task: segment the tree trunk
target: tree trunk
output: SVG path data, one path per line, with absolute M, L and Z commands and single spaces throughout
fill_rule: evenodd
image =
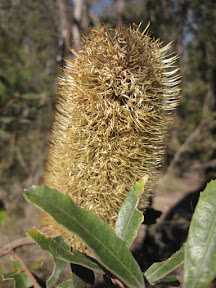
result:
M 60 18 L 61 26 L 60 35 L 61 35 L 60 37 L 64 42 L 67 49 L 69 49 L 72 45 L 72 29 L 71 24 L 72 20 L 70 17 L 69 9 L 69 5 L 68 0 L 57 0 L 58 8 L 59 6 Z
M 74 19 L 72 26 L 73 44 L 73 46 L 72 44 L 73 49 L 78 50 L 81 48 L 81 42 L 80 44 L 81 36 L 81 32 L 80 34 L 81 26 L 82 12 L 83 8 L 84 0 L 74 0 L 74 8 L 73 13 Z
M 83 0 L 83 8 L 81 20 L 82 33 L 86 36 L 89 34 L 90 19 L 89 15 L 90 1 L 91 0 Z

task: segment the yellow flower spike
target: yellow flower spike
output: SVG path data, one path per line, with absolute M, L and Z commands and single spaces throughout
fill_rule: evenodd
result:
M 148 32 L 141 33 L 138 26 L 132 27 L 122 27 L 112 31 L 103 26 L 100 31 L 93 31 L 91 35 L 83 40 L 83 50 L 78 52 L 71 51 L 78 57 L 74 60 L 66 60 L 67 65 L 63 69 L 59 79 L 59 95 L 56 106 L 56 110 L 44 180 L 44 184 L 63 193 L 68 193 L 75 202 L 85 209 L 94 211 L 113 228 L 115 224 L 119 210 L 128 192 L 136 181 L 148 174 L 149 178 L 141 203 L 143 210 L 148 204 L 148 200 L 152 193 L 153 187 L 158 177 L 158 173 L 164 154 L 164 147 L 167 140 L 167 131 L 173 120 L 173 110 L 178 105 L 179 91 L 179 71 L 175 64 L 177 56 L 173 54 L 166 56 L 171 44 L 162 47 L 162 43 L 149 36 Z M 85 245 L 79 240 L 66 231 L 47 215 L 43 215 L 42 222 L 45 230 L 50 230 L 54 234 L 61 234 L 66 237 L 74 248 L 81 250 L 85 250 Z

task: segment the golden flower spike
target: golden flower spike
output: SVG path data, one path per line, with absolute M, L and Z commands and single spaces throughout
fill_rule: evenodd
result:
M 78 52 L 71 50 L 77 57 L 74 61 L 66 59 L 67 65 L 63 69 L 59 79 L 59 96 L 57 101 L 55 119 L 53 124 L 50 148 L 44 178 L 44 184 L 63 193 L 68 193 L 75 202 L 83 208 L 94 211 L 113 228 L 115 224 L 119 210 L 128 192 L 135 182 L 148 173 L 149 177 L 141 203 L 143 210 L 148 204 L 148 200 L 152 193 L 153 186 L 158 178 L 158 169 L 161 165 L 163 158 L 168 129 L 173 120 L 173 110 L 178 105 L 180 76 L 175 64 L 178 57 L 172 54 L 167 56 L 167 52 L 172 45 L 171 43 L 163 47 L 161 42 L 150 37 L 147 31 L 141 34 L 139 26 L 134 25 L 133 27 L 122 27 L 115 30 L 110 30 L 105 26 L 99 31 L 93 31 L 89 37 L 83 39 L 83 50 Z M 56 234 L 60 234 L 67 238 L 73 247 L 83 251 L 86 247 L 80 240 L 66 231 L 46 214 L 42 218 L 42 225 Z

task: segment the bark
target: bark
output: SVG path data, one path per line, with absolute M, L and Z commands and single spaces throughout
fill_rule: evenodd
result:
M 73 14 L 74 20 L 72 26 L 73 43 L 72 47 L 74 48 L 72 49 L 79 50 L 81 47 L 81 42 L 80 44 L 81 38 L 81 28 L 82 10 L 84 2 L 84 0 L 74 0 L 74 9 Z
M 83 0 L 83 8 L 81 20 L 82 33 L 86 36 L 87 36 L 89 32 L 90 20 L 89 12 L 90 4 L 91 4 L 90 0 Z
M 72 45 L 72 29 L 71 24 L 72 20 L 70 16 L 69 9 L 69 5 L 68 0 L 57 0 L 58 8 L 59 6 L 60 18 L 61 25 L 60 30 L 60 40 L 61 38 L 64 42 L 67 49 L 71 47 Z

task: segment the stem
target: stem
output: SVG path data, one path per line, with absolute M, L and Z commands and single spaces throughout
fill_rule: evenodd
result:
M 27 267 L 21 257 L 19 256 L 12 250 L 10 253 L 13 257 L 14 258 L 20 263 L 23 268 L 24 271 L 28 276 L 32 282 L 32 283 L 34 287 L 35 288 L 41 288 L 35 278 L 31 272 Z
M 30 245 L 37 244 L 30 238 L 24 237 L 22 238 L 21 238 L 10 243 L 6 245 L 0 249 L 0 257 L 1 257 L 10 253 L 15 249 L 26 245 Z

